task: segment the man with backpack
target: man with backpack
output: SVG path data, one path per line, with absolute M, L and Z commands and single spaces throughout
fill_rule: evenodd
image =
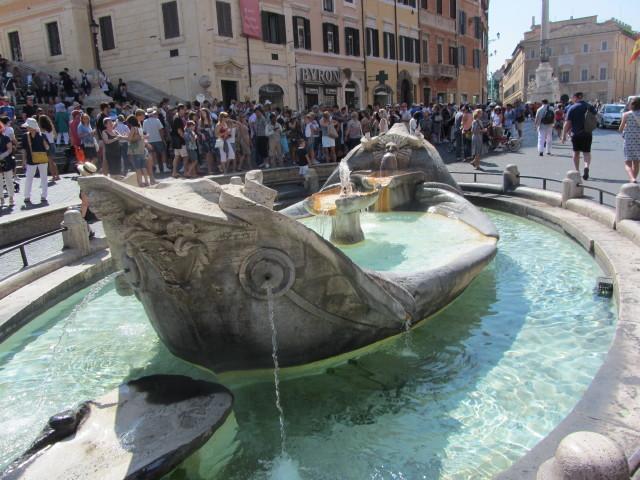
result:
M 535 123 L 538 133 L 538 151 L 540 156 L 544 155 L 545 146 L 546 148 L 547 155 L 551 155 L 552 136 L 555 114 L 553 110 L 549 104 L 547 99 L 542 99 L 542 106 L 537 110 L 535 118 Z
M 596 109 L 591 105 L 583 100 L 583 92 L 576 92 L 573 98 L 573 104 L 567 109 L 566 116 L 562 137 L 562 142 L 565 143 L 567 133 L 571 130 L 572 134 L 573 158 L 575 169 L 579 171 L 580 167 L 580 153 L 583 153 L 585 166 L 583 176 L 584 181 L 589 179 L 589 169 L 591 161 L 591 155 L 592 133 L 596 127 L 597 123 Z

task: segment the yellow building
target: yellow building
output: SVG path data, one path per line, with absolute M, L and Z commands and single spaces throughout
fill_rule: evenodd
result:
M 34 70 L 55 74 L 66 67 L 77 76 L 78 69 L 91 69 L 98 64 L 114 83 L 120 78 L 129 84 L 131 93 L 148 98 L 170 95 L 182 99 L 193 99 L 199 92 L 224 101 L 252 99 L 300 109 L 316 104 L 361 107 L 376 103 L 382 104 L 469 100 L 482 96 L 486 67 L 486 48 L 480 51 L 479 40 L 471 32 L 472 16 L 482 17 L 482 32 L 486 32 L 484 13 L 487 0 L 441 0 L 437 2 L 421 0 L 246 0 L 4 0 L 0 20 L 0 53 L 11 60 L 24 62 Z M 466 58 L 466 63 L 459 65 L 458 58 Z M 459 82 L 465 91 L 458 92 Z M 250 10 L 241 12 L 242 5 Z

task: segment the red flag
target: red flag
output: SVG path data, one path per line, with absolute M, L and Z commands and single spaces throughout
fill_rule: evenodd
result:
M 639 56 L 640 58 L 640 38 L 636 40 L 632 53 L 632 54 L 629 60 L 629 64 L 630 64 L 635 61 Z
M 258 39 L 262 39 L 261 18 L 259 3 L 259 0 L 240 0 L 240 12 L 242 20 L 242 29 L 245 36 Z

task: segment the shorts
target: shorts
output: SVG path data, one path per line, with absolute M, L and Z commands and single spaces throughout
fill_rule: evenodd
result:
M 578 152 L 589 153 L 591 152 L 592 138 L 593 138 L 591 133 L 583 132 L 572 135 L 573 152 Z
M 130 155 L 130 160 L 134 170 L 140 170 L 146 168 L 146 164 L 144 155 L 142 154 L 133 154 L 135 155 Z
M 157 154 L 161 155 L 166 152 L 166 147 L 164 143 L 165 142 L 150 142 L 151 147 L 152 145 L 153 151 Z
M 186 146 L 183 146 L 179 148 L 174 148 L 174 157 L 177 158 L 179 157 L 186 158 L 188 157 Z

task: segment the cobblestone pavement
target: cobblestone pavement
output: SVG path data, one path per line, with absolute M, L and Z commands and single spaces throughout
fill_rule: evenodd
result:
M 482 171 L 490 173 L 501 173 L 507 164 L 516 164 L 522 175 L 546 177 L 562 180 L 568 170 L 573 169 L 571 146 L 570 142 L 563 145 L 555 138 L 552 149 L 553 156 L 539 157 L 536 147 L 537 141 L 532 121 L 525 124 L 523 146 L 518 153 L 496 153 L 485 156 L 481 161 Z M 597 130 L 594 134 L 592 165 L 590 171 L 591 179 L 584 185 L 597 187 L 615 194 L 626 180 L 624 169 L 622 149 L 622 139 L 616 130 Z M 76 179 L 77 175 L 64 175 L 62 180 L 49 186 L 49 205 L 78 200 L 79 188 Z M 26 247 L 29 263 L 33 264 L 59 253 L 62 247 L 61 234 L 46 239 Z M 19 251 L 3 256 L 0 262 L 0 279 L 5 278 L 23 268 Z M 475 172 L 470 164 L 456 161 L 454 153 L 449 151 L 448 144 L 442 144 L 437 147 L 450 170 L 456 172 Z M 25 213 L 20 208 L 23 204 L 23 190 L 16 196 L 17 206 L 11 214 L 4 208 L 0 221 L 7 215 L 20 215 Z M 39 183 L 35 182 L 32 197 L 36 202 L 39 197 Z M 478 176 L 478 181 L 501 182 L 499 178 Z M 541 182 L 533 180 L 523 180 L 524 184 L 540 188 Z M 458 181 L 472 181 L 471 175 L 454 175 Z M 102 236 L 102 228 L 100 223 L 92 225 L 98 236 Z M 549 183 L 548 188 L 557 191 L 561 188 L 559 184 Z M 605 203 L 613 205 L 614 197 L 605 195 Z M 21 178 L 21 188 L 24 184 L 24 178 Z M 587 194 L 595 195 L 587 190 Z

